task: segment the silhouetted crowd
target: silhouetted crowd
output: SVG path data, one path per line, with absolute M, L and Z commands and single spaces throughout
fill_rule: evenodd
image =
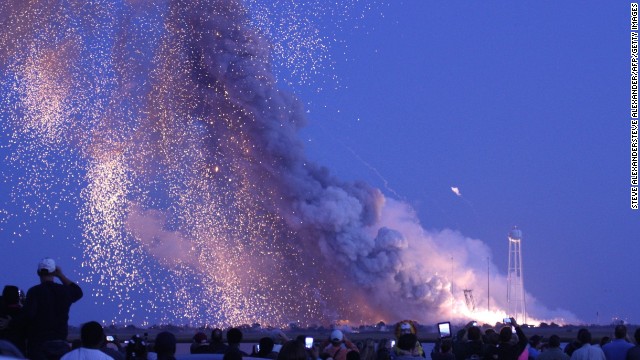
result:
M 26 295 L 15 286 L 9 285 L 4 287 L 0 304 L 0 358 L 18 358 L 64 360 L 167 360 L 176 359 L 176 336 L 169 332 L 161 332 L 152 340 L 137 335 L 125 341 L 106 335 L 101 324 L 92 320 L 82 325 L 78 342 L 68 343 L 68 316 L 71 305 L 83 296 L 81 288 L 66 277 L 53 259 L 45 258 L 38 263 L 37 273 L 41 282 L 29 289 Z M 213 329 L 209 337 L 203 331 L 194 334 L 189 355 L 178 355 L 179 359 L 191 358 L 225 360 L 241 360 L 246 357 L 280 360 L 417 360 L 428 357 L 418 339 L 415 321 L 403 320 L 395 325 L 395 339 L 383 339 L 377 342 L 370 338 L 353 344 L 341 330 L 333 330 L 326 339 L 317 340 L 303 335 L 291 340 L 281 331 L 260 339 L 249 354 L 240 349 L 244 333 L 238 328 L 230 328 L 224 333 L 222 329 Z M 482 330 L 472 321 L 454 335 L 447 329 L 436 342 L 430 354 L 431 360 L 640 360 L 640 328 L 634 332 L 635 345 L 629 340 L 626 325 L 616 325 L 613 339 L 606 337 L 595 343 L 588 329 L 580 329 L 575 340 L 569 343 L 562 350 L 559 336 L 553 335 L 546 340 L 535 334 L 530 339 L 512 317 L 502 328 Z

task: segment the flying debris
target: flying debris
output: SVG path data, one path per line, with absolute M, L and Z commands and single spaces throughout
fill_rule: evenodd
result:
M 0 135 L 0 151 L 4 160 L 0 174 L 11 194 L 0 199 L 0 209 L 19 209 L 1 217 L 42 219 L 51 224 L 58 223 L 56 209 L 74 209 L 63 220 L 75 222 L 64 246 L 76 246 L 82 251 L 79 274 L 107 319 L 119 323 L 201 324 L 222 327 L 253 323 L 282 326 L 294 320 L 300 324 L 330 324 L 341 318 L 353 324 L 411 318 L 423 323 L 447 319 L 462 322 L 470 317 L 486 323 L 505 316 L 507 279 L 492 264 L 492 312 L 481 314 L 463 301 L 462 290 L 473 288 L 477 299 L 489 299 L 488 291 L 475 285 L 484 282 L 484 259 L 491 259 L 491 249 L 482 241 L 466 237 L 454 230 L 429 231 L 423 228 L 415 210 L 398 196 L 371 165 L 392 197 L 361 181 L 346 182 L 306 157 L 299 130 L 307 121 L 302 101 L 282 88 L 271 62 L 286 59 L 304 83 L 314 74 L 325 54 L 324 36 L 316 37 L 315 20 L 338 19 L 360 1 L 309 2 L 311 7 L 287 6 L 304 2 L 251 0 L 137 1 L 95 1 L 86 10 L 82 1 L 59 2 L 6 0 L 0 6 L 0 18 L 12 32 L 0 32 Z M 566 319 L 574 317 L 566 312 L 556 313 Z M 457 186 L 450 189 L 462 198 Z M 323 6 L 335 2 L 338 9 Z M 451 275 L 442 273 L 451 266 Z

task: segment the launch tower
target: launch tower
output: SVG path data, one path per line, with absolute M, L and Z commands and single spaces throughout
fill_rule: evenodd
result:
M 508 302 L 508 315 L 516 320 L 520 324 L 525 324 L 527 320 L 524 288 L 521 246 L 522 232 L 515 226 L 508 234 L 509 247 L 507 300 Z

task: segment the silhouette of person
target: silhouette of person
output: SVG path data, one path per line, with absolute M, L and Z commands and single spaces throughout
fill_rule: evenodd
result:
M 27 327 L 27 354 L 30 359 L 36 360 L 45 359 L 59 359 L 62 355 L 70 350 L 67 341 L 69 312 L 71 305 L 84 296 L 81 288 L 66 277 L 62 271 L 51 258 L 44 258 L 38 263 L 37 272 L 41 283 L 28 289 L 24 310 L 24 315 Z M 55 282 L 55 277 L 60 280 L 61 284 Z
M 104 331 L 101 325 L 94 321 L 84 323 L 81 329 L 81 347 L 70 351 L 60 358 L 63 360 L 82 360 L 86 359 L 101 360 L 113 360 L 113 358 L 100 350 L 105 341 L 105 336 Z

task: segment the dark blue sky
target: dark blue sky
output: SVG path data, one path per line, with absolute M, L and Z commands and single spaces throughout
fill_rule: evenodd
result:
M 638 324 L 640 316 L 633 298 L 639 248 L 640 213 L 630 210 L 629 179 L 629 2 L 606 2 L 441 2 L 417 1 L 393 2 L 383 8 L 384 17 L 368 16 L 364 29 L 345 35 L 348 62 L 336 51 L 336 70 L 342 82 L 340 90 L 299 95 L 310 104 L 309 127 L 304 131 L 309 155 L 346 179 L 363 179 L 414 205 L 425 229 L 451 228 L 487 243 L 492 248 L 494 261 L 506 273 L 508 248 L 506 234 L 514 224 L 523 229 L 524 287 L 548 307 L 569 309 L 586 322 L 608 322 L 616 316 Z M 449 187 L 458 186 L 464 198 L 455 197 Z

